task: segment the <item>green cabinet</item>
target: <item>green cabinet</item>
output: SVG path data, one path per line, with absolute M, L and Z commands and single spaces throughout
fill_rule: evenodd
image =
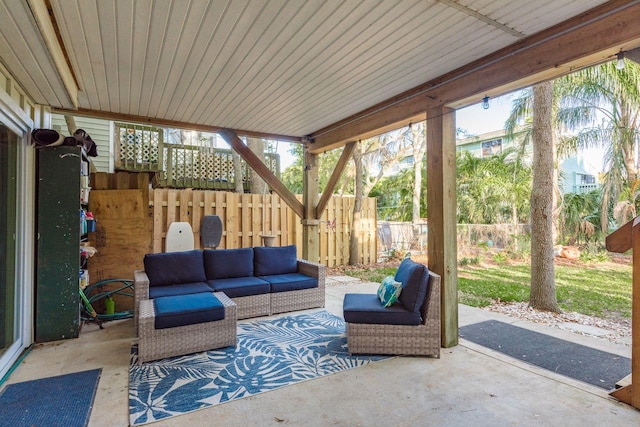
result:
M 81 147 L 58 146 L 37 149 L 37 252 L 35 298 L 35 342 L 43 342 L 78 337 L 80 328 L 79 285 L 80 261 L 80 180 L 83 160 Z

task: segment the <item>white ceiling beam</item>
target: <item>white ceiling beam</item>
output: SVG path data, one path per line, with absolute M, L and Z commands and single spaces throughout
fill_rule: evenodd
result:
M 54 63 L 58 74 L 65 88 L 71 102 L 75 109 L 78 107 L 78 86 L 74 74 L 67 61 L 63 48 L 60 43 L 46 4 L 45 0 L 28 0 L 28 3 L 39 30 Z
M 523 33 L 518 31 L 491 18 L 461 4 L 454 0 L 437 0 L 441 3 L 453 8 L 496 28 L 502 31 L 521 39 L 527 36 Z

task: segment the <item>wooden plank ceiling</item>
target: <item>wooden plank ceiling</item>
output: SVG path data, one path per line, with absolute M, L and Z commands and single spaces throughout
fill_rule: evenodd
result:
M 63 109 L 76 109 L 76 100 L 56 55 L 50 47 L 56 42 L 47 36 L 47 25 L 56 28 L 72 74 L 77 84 L 77 108 L 115 117 L 124 115 L 255 132 L 302 137 L 459 68 L 606 2 L 599 0 L 402 0 L 395 1 L 347 0 L 336 1 L 236 0 L 108 0 L 92 1 L 0 0 L 0 59 L 37 103 Z M 38 9 L 48 8 L 54 19 L 48 24 Z

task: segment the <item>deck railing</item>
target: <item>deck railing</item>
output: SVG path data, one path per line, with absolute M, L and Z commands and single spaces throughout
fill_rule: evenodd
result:
M 163 162 L 161 148 L 163 144 L 164 129 L 155 127 L 120 123 L 115 123 L 115 167 L 117 170 L 136 171 L 149 171 L 153 172 L 161 170 Z
M 136 172 L 156 172 L 156 184 L 161 187 L 227 190 L 234 190 L 236 179 L 242 180 L 244 190 L 248 191 L 250 187 L 250 175 L 248 165 L 241 159 L 242 176 L 236 177 L 233 152 L 229 149 L 216 148 L 206 141 L 198 145 L 194 145 L 167 143 L 164 139 L 164 128 L 124 123 L 115 123 L 116 149 L 115 170 Z M 268 167 L 276 176 L 280 175 L 280 162 L 279 155 L 274 153 L 265 153 L 265 161 Z
M 250 187 L 250 172 L 247 164 L 241 159 L 241 168 L 242 174 L 239 178 L 235 175 L 233 150 L 199 146 L 165 144 L 163 148 L 163 155 L 164 161 L 163 168 L 158 177 L 158 182 L 161 187 L 179 188 L 234 190 L 236 179 L 242 179 L 244 191 L 248 191 Z M 272 153 L 265 153 L 265 160 L 268 167 L 275 175 L 279 177 L 279 155 Z

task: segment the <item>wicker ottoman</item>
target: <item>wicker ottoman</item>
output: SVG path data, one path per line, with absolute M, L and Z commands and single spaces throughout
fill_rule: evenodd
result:
M 237 339 L 237 319 L 236 304 L 223 293 L 212 293 L 224 305 L 224 319 L 215 321 L 159 329 L 155 329 L 155 310 L 153 300 L 144 300 L 140 302 L 139 316 L 138 320 L 139 326 L 138 363 L 214 349 L 229 346 L 235 346 Z

